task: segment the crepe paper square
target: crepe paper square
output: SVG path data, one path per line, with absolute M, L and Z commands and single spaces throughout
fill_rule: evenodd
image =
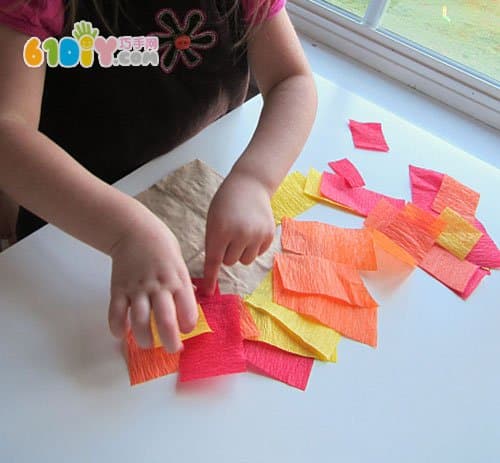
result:
M 251 315 L 260 333 L 259 337 L 256 340 L 276 347 L 280 349 L 300 356 L 320 359 L 324 358 L 310 348 L 299 338 L 291 332 L 283 325 L 264 310 L 253 305 L 246 301 L 244 303 L 248 311 Z M 336 351 L 329 360 L 335 363 L 336 359 Z
M 127 335 L 126 339 L 127 347 L 127 364 L 129 372 L 130 382 L 131 386 L 142 383 L 173 373 L 178 370 L 179 360 L 179 353 L 172 354 L 165 351 L 162 347 L 158 348 L 151 348 L 143 349 L 139 347 L 135 340 L 131 331 Z
M 351 119 L 349 121 L 349 126 L 355 148 L 385 152 L 389 151 L 389 147 L 386 142 L 385 138 L 382 131 L 382 124 L 377 122 L 366 122 L 366 123 L 355 121 Z
M 313 294 L 326 296 L 355 307 L 378 307 L 377 302 L 372 298 L 364 284 L 357 269 L 348 265 L 336 263 L 330 260 L 314 256 L 307 256 L 288 254 L 276 254 L 273 272 L 279 272 L 282 283 L 287 290 L 303 294 Z
M 280 277 L 279 272 L 273 272 L 273 300 L 278 304 L 288 308 L 298 313 L 316 320 L 320 323 L 331 328 L 343 336 L 368 345 L 374 347 L 377 345 L 377 308 L 355 308 L 336 301 L 330 298 L 321 295 L 303 294 L 289 291 L 284 287 Z
M 412 202 L 423 210 L 430 211 L 432 210 L 432 204 L 441 186 L 444 176 L 442 173 L 428 169 L 410 165 L 409 170 L 412 198 Z
M 304 187 L 306 182 L 306 178 L 301 172 L 292 172 L 286 176 L 271 199 L 271 205 L 276 225 L 280 224 L 283 216 L 290 217 L 294 217 L 304 212 L 313 206 L 318 203 L 304 193 Z
M 321 195 L 320 188 L 322 173 L 311 167 L 306 178 L 306 182 L 304 188 L 304 193 L 314 199 L 324 204 L 335 207 L 339 207 L 348 211 L 355 212 L 343 205 L 330 200 Z M 347 189 L 348 185 L 344 182 L 344 185 Z
M 375 206 L 370 212 L 366 218 L 364 222 L 364 226 L 368 228 L 375 229 L 379 230 L 384 228 L 393 222 L 396 218 L 404 206 L 405 205 L 398 207 L 386 200 L 387 199 L 382 198 L 377 202 Z
M 438 237 L 444 229 L 446 225 L 442 220 L 410 203 L 399 212 L 394 221 L 380 230 L 385 235 L 400 246 L 412 256 L 416 259 L 418 264 L 430 250 Z
M 482 232 L 477 229 L 461 216 L 452 209 L 447 206 L 438 217 L 446 223 L 446 227 L 437 239 L 437 243 L 457 257 L 462 260 L 466 257 L 476 244 L 482 235 Z
M 259 342 L 244 341 L 244 346 L 245 354 L 248 364 L 269 377 L 276 379 L 284 383 L 305 391 L 309 379 L 313 364 L 313 359 L 300 356 L 287 352 L 270 345 Z
M 181 353 L 179 361 L 179 380 L 182 382 L 199 379 L 242 372 L 246 371 L 246 362 L 243 349 L 243 343 L 240 325 L 240 318 L 239 297 L 235 295 L 221 295 L 201 304 L 208 322 L 214 333 L 209 333 L 189 339 L 184 342 L 184 349 Z
M 198 305 L 198 312 L 199 314 L 197 323 L 194 329 L 189 333 L 181 333 L 180 336 L 181 341 L 184 341 L 193 337 L 197 336 L 201 334 L 212 332 L 200 305 Z M 153 343 L 154 347 L 162 347 L 163 345 L 159 333 L 155 318 L 154 312 L 151 310 L 150 317 L 150 326 L 153 338 Z
M 450 288 L 460 293 L 464 292 L 469 282 L 478 268 L 476 265 L 464 260 L 459 259 L 441 247 L 434 245 L 426 255 L 420 264 L 420 267 Z
M 324 172 L 321 179 L 320 191 L 322 195 L 331 200 L 341 204 L 353 210 L 363 216 L 367 216 L 381 199 L 385 199 L 399 209 L 404 206 L 405 200 L 390 197 L 365 188 L 339 188 L 339 176 L 328 172 Z
M 250 340 L 257 340 L 261 335 L 260 331 L 257 326 L 248 309 L 242 299 L 239 300 L 240 318 L 240 326 L 243 339 Z
M 384 250 L 399 260 L 407 264 L 412 267 L 415 267 L 417 263 L 414 257 L 410 254 L 404 250 L 404 249 L 378 230 L 372 230 L 373 241 L 375 246 L 380 248 Z
M 264 279 L 259 286 L 246 300 L 251 305 L 268 313 L 291 333 L 297 338 L 301 340 L 309 349 L 316 353 L 319 359 L 333 361 L 332 359 L 336 357 L 336 347 L 340 339 L 340 335 L 332 329 L 323 325 L 319 324 L 315 321 L 302 316 L 296 312 L 273 302 L 272 277 L 271 271 Z
M 331 169 L 337 174 L 344 179 L 348 186 L 352 188 L 357 187 L 362 187 L 366 185 L 361 175 L 354 165 L 346 158 L 343 159 L 329 162 L 328 164 Z
M 483 234 L 477 243 L 471 251 L 466 257 L 467 260 L 479 266 L 494 269 L 500 268 L 500 251 L 499 249 L 493 240 L 488 234 L 486 229 L 482 223 L 478 219 L 474 219 L 473 223 L 475 227 L 483 233 Z
M 481 268 L 477 268 L 476 271 L 471 278 L 462 292 L 456 292 L 460 297 L 465 300 L 469 297 L 478 286 L 482 280 L 485 276 L 490 275 L 490 271 L 486 269 Z
M 347 264 L 361 270 L 377 270 L 377 265 L 372 236 L 369 230 L 343 228 L 323 223 L 311 221 L 298 221 L 286 218 L 282 224 L 281 243 L 283 249 L 297 254 L 317 256 L 339 263 Z
M 214 291 L 212 295 L 205 294 L 205 290 L 204 292 L 206 281 L 202 278 L 192 278 L 192 283 L 195 288 L 195 295 L 197 299 L 215 296 L 217 296 L 221 294 L 220 290 L 219 283 L 220 282 L 216 281 Z
M 447 207 L 449 207 L 461 215 L 469 219 L 474 218 L 478 203 L 479 205 L 480 194 L 461 183 L 452 177 L 445 175 L 440 188 L 432 204 L 432 209 L 436 212 L 440 213 Z

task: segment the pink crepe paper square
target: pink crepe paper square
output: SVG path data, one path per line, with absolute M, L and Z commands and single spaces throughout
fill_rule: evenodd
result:
M 354 165 L 346 158 L 343 159 L 329 162 L 328 164 L 333 171 L 344 179 L 348 186 L 352 188 L 357 187 L 362 187 L 366 185 L 361 175 Z
M 248 364 L 264 374 L 296 388 L 305 390 L 309 379 L 313 364 L 313 359 L 287 352 L 265 343 L 244 340 L 244 347 L 245 354 Z
M 476 271 L 471 278 L 462 292 L 455 291 L 459 296 L 466 300 L 478 286 L 482 280 L 485 276 L 490 275 L 490 271 L 482 268 L 477 268 Z
M 437 215 L 432 209 L 432 205 L 437 194 L 441 187 L 445 174 L 439 172 L 410 165 L 409 168 L 412 197 L 412 202 L 421 208 L 436 215 Z M 486 229 L 482 223 L 476 217 L 469 222 L 484 233 L 471 251 L 466 257 L 467 260 L 479 266 L 490 268 L 500 268 L 500 250 L 493 240 L 488 234 Z
M 382 131 L 382 124 L 377 122 L 372 122 L 364 123 L 352 120 L 349 120 L 349 126 L 355 148 L 385 152 L 389 151 L 389 147 L 387 144 Z
M 402 199 L 393 198 L 362 187 L 360 188 L 350 188 L 342 187 L 341 181 L 345 183 L 343 178 L 335 174 L 324 172 L 322 176 L 320 191 L 323 196 L 333 201 L 343 205 L 366 217 L 381 199 L 385 199 L 395 207 L 399 209 L 405 206 L 405 201 Z
M 246 371 L 246 362 L 240 325 L 240 297 L 236 295 L 220 295 L 199 300 L 208 322 L 214 333 L 203 334 L 184 341 L 184 349 L 181 353 L 179 363 L 179 378 L 181 382 L 210 377 L 242 372 Z

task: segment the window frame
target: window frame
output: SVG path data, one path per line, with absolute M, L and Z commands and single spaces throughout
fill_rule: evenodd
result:
M 435 98 L 460 111 L 495 128 L 500 130 L 500 88 L 486 77 L 482 78 L 453 63 L 442 59 L 439 55 L 408 41 L 385 29 L 376 27 L 386 5 L 384 0 L 375 0 L 368 15 L 360 22 L 358 17 L 333 6 L 328 8 L 318 0 L 287 0 L 287 11 L 297 31 L 311 38 L 343 53 L 401 82 L 418 91 Z

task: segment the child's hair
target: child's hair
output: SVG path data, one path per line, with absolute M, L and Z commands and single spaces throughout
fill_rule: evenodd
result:
M 120 13 L 127 16 L 125 5 L 126 0 L 116 0 L 111 2 L 102 0 L 91 0 L 92 4 L 109 33 L 114 33 L 118 28 L 118 18 Z M 258 28 L 262 22 L 262 18 L 267 17 L 271 8 L 272 0 L 256 0 L 256 6 L 247 19 L 247 26 L 241 38 L 234 46 L 238 47 L 244 44 Z M 79 0 L 66 0 L 66 19 L 64 29 L 65 35 L 70 33 L 76 18 Z M 6 12 L 24 4 L 29 4 L 32 0 L 12 0 L 11 4 L 3 8 Z M 242 0 L 233 0 L 233 5 L 225 12 L 229 15 L 239 10 L 239 5 Z M 106 8 L 112 7 L 111 15 L 107 10 L 104 14 L 105 4 L 106 2 Z M 235 21 L 239 21 L 238 15 L 234 14 Z

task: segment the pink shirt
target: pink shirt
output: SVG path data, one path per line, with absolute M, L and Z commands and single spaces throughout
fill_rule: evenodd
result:
M 0 23 L 10 27 L 29 36 L 37 36 L 42 40 L 51 36 L 57 37 L 61 35 L 64 23 L 64 5 L 63 0 L 33 0 L 27 5 L 11 7 L 13 0 L 0 0 L 0 9 L 6 9 L 0 12 Z M 287 0 L 274 0 L 269 12 L 268 19 L 277 14 L 284 6 Z M 247 19 L 256 3 L 259 4 L 263 0 L 241 0 L 246 13 Z

